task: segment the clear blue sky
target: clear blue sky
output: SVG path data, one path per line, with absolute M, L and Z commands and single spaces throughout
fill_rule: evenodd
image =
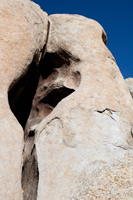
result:
M 42 9 L 48 13 L 48 15 L 53 14 L 60 13 L 77 14 L 82 15 L 95 20 L 99 22 L 103 27 L 105 30 L 107 34 L 108 39 L 107 46 L 110 50 L 114 56 L 119 67 L 124 77 L 124 78 L 133 77 L 133 0 L 79 0 L 33 0 L 35 3 L 39 4 Z

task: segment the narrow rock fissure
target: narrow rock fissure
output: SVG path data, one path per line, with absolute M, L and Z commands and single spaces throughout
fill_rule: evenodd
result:
M 96 112 L 103 113 L 106 111 L 113 112 L 118 112 L 108 108 L 103 109 L 105 110 L 96 110 Z
M 38 160 L 37 159 L 35 140 L 35 132 L 31 130 L 29 132 L 28 127 L 28 123 L 31 112 L 33 106 L 33 102 L 34 96 L 32 100 L 32 105 L 30 111 L 26 124 L 24 132 L 24 141 L 23 160 L 23 165 L 22 174 L 22 178 L 21 183 L 22 181 L 23 196 L 23 200 L 35 200 L 37 199 L 37 195 L 39 178 Z M 46 67 L 43 64 L 43 60 L 45 56 L 46 52 L 47 45 L 49 34 L 50 27 L 50 23 L 48 22 L 47 32 L 46 43 L 43 48 L 42 53 L 41 59 L 38 67 L 39 75 L 40 78 L 40 70 L 42 67 Z M 39 80 L 38 78 L 38 82 L 39 84 Z M 37 85 L 38 87 L 38 84 Z M 35 92 L 36 94 L 36 91 Z M 34 95 L 35 97 L 35 94 Z
M 39 174 L 37 158 L 36 153 L 36 148 L 34 144 L 33 147 L 28 149 L 26 149 L 30 152 L 32 152 L 28 154 L 26 158 L 25 156 L 25 160 L 23 164 L 22 173 L 22 181 L 23 197 L 24 200 L 36 200 L 37 198 L 38 183 L 39 179 Z M 28 147 L 34 143 L 31 138 L 29 141 Z M 28 144 L 25 144 L 25 148 L 26 146 Z M 29 153 L 27 152 L 26 152 L 27 154 Z

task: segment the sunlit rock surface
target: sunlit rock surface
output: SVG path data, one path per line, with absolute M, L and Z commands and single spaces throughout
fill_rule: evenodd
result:
M 43 119 L 39 124 L 34 123 L 30 130 L 35 130 L 36 134 L 36 143 L 39 174 L 38 199 L 63 199 L 129 199 L 132 195 L 132 179 L 128 175 L 132 170 L 131 166 L 132 160 L 130 154 L 132 150 L 133 141 L 132 136 L 133 112 L 133 103 L 129 91 L 112 55 L 105 45 L 106 41 L 106 35 L 102 27 L 96 21 L 77 15 L 53 15 L 49 17 L 50 25 L 50 29 L 46 56 L 44 62 L 44 66 L 37 91 L 33 102 L 37 99 L 40 101 L 36 107 L 39 114 L 43 113 Z M 65 98 L 59 98 L 62 93 L 62 97 L 66 91 L 66 87 L 70 91 Z M 46 77 L 45 75 L 47 70 L 49 70 Z M 53 105 L 53 98 L 56 103 Z M 44 113 L 48 113 L 45 117 Z
M 125 79 L 126 83 L 132 97 L 133 99 L 133 78 L 129 78 Z
M 1 32 L 0 37 L 1 45 L 0 49 L 1 63 L 0 82 L 1 80 L 0 95 L 0 124 L 1 128 L 0 135 L 0 181 L 1 185 L 0 194 L 0 200 L 56 200 L 121 199 L 132 199 L 133 195 L 132 153 L 133 145 L 133 101 L 130 93 L 132 90 L 131 84 L 124 80 L 121 74 L 113 56 L 106 46 L 107 39 L 105 31 L 96 21 L 77 15 L 58 14 L 47 17 L 47 14 L 41 10 L 39 6 L 28 0 L 23 2 L 10 0 L 0 2 L 0 22 Z
M 20 84 L 20 87 L 15 86 L 19 79 L 26 74 L 29 67 L 32 63 L 32 71 L 34 71 L 35 65 L 37 66 L 41 56 L 41 52 L 46 41 L 47 29 L 47 14 L 41 10 L 39 6 L 29 1 L 17 1 L 9 0 L 3 1 L 0 1 L 0 200 L 19 200 L 23 199 L 22 194 L 22 188 L 21 184 L 23 159 L 23 140 L 24 134 L 21 125 L 24 125 L 23 115 L 28 118 L 29 113 L 34 92 L 29 90 L 25 97 L 22 96 L 23 90 L 26 86 L 27 82 Z M 13 86 L 17 87 L 16 88 L 15 92 L 13 92 Z M 12 109 L 17 118 L 17 120 L 11 111 Z M 9 96 L 9 103 L 8 102 L 8 92 L 10 89 Z M 17 99 L 19 99 L 19 107 L 18 104 Z M 25 105 L 28 101 L 28 107 Z M 9 107 L 9 104 L 10 103 L 11 108 Z M 32 84 L 34 81 L 32 79 Z M 24 100 L 27 99 L 27 102 Z

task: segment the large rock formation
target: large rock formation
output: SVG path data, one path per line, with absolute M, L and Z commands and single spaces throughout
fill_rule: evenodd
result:
M 132 178 L 133 118 L 133 100 L 113 56 L 106 46 L 107 39 L 106 34 L 102 27 L 96 21 L 77 15 L 52 15 L 47 18 L 47 14 L 40 9 L 36 4 L 27 0 L 26 2 L 9 0 L 5 4 L 3 0 L 0 4 L 1 16 L 1 45 L 0 49 L 1 61 L 1 88 L 0 92 L 1 98 L 0 123 L 1 127 L 0 138 L 1 136 L 0 155 L 1 164 L 0 167 L 0 180 L 1 184 L 0 195 L 0 199 L 9 200 L 53 200 L 106 199 L 133 199 L 132 188 L 133 183 Z
M 34 84 L 34 90 L 36 86 L 35 73 L 39 61 L 41 56 L 41 52 L 46 41 L 47 29 L 47 14 L 42 11 L 39 6 L 27 0 L 27 1 L 2 0 L 0 3 L 0 70 L 0 200 L 22 200 L 21 176 L 22 166 L 23 158 L 22 160 L 23 144 L 23 130 L 26 119 L 27 120 L 30 110 L 32 100 L 35 91 L 30 90 Z M 32 81 L 28 82 L 29 79 L 24 78 L 20 80 L 21 77 L 25 75 L 30 67 L 30 72 L 34 72 L 34 74 L 31 73 Z M 10 109 L 8 101 L 8 93 L 9 89 L 9 101 L 12 109 L 17 118 L 16 119 Z M 19 87 L 15 85 L 18 81 L 19 79 L 20 81 Z M 15 87 L 15 90 L 10 88 Z M 30 89 L 27 91 L 25 90 Z
M 33 103 L 40 115 L 44 111 L 41 123 L 33 126 L 31 130 L 35 129 L 39 176 L 38 199 L 81 199 L 130 199 L 132 183 L 127 174 L 131 172 L 131 167 L 127 166 L 124 162 L 131 162 L 124 158 L 131 151 L 133 143 L 132 135 L 133 115 L 133 102 L 123 78 L 112 55 L 105 45 L 106 41 L 106 35 L 102 27 L 96 22 L 81 16 L 61 15 L 53 15 L 49 17 L 50 23 L 50 30 L 43 70 L 41 74 L 39 85 Z M 53 111 L 48 116 L 44 116 L 45 110 L 49 110 Z M 121 188 L 124 181 L 125 183 L 125 189 Z M 47 76 L 45 69 L 49 70 Z

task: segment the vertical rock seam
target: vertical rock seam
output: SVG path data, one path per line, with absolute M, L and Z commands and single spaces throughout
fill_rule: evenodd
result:
M 37 195 L 39 176 L 38 163 L 36 153 L 36 147 L 34 143 L 35 135 L 35 131 L 28 131 L 27 126 L 27 122 L 24 131 L 24 142 L 23 159 L 22 176 L 22 180 L 23 198 L 25 200 L 35 200 L 37 199 Z M 46 48 L 49 34 L 50 23 L 48 21 L 47 35 L 46 39 L 46 43 L 43 48 L 42 53 L 41 59 L 38 68 L 38 79 L 40 76 L 40 69 L 42 66 L 44 57 L 46 52 Z M 32 107 L 31 105 L 30 110 L 31 112 Z M 39 78 L 37 83 L 38 85 L 39 80 Z M 36 91 L 36 89 L 34 94 L 35 96 Z M 33 96 L 33 98 L 32 101 L 34 98 Z M 27 121 L 28 123 L 28 118 Z M 37 87 L 36 88 L 37 90 Z M 29 114 L 30 116 L 30 113 Z

